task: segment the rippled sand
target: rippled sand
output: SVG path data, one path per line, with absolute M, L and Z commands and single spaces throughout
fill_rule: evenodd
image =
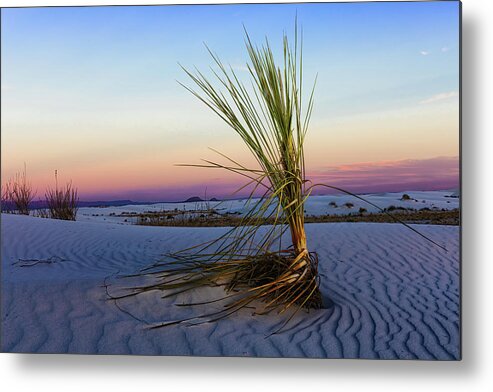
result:
M 175 307 L 173 303 L 215 297 L 220 289 L 203 289 L 177 299 L 161 299 L 159 292 L 119 301 L 108 300 L 103 283 L 117 274 L 130 273 L 159 259 L 163 253 L 212 239 L 224 232 L 225 228 L 176 228 L 131 226 L 109 223 L 69 222 L 2 214 L 2 352 L 115 354 L 293 357 L 341 358 L 460 359 L 459 306 L 459 227 L 418 225 L 423 233 L 447 247 L 447 253 L 398 224 L 344 223 L 306 225 L 310 249 L 318 252 L 320 260 L 321 288 L 324 297 L 334 303 L 329 309 L 297 313 L 284 332 L 270 336 L 284 321 L 275 314 L 254 317 L 248 309 L 216 323 L 189 327 L 181 325 L 151 330 L 146 327 L 153 323 L 203 313 L 204 309 Z

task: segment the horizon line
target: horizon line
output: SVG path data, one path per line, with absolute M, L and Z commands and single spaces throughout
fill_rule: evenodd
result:
M 186 199 L 176 200 L 146 200 L 119 198 L 107 198 L 79 199 L 79 203 L 102 203 L 129 202 L 135 204 L 139 203 L 148 204 L 170 203 L 174 204 L 196 202 L 218 202 L 240 200 L 245 200 L 249 199 L 249 196 L 228 197 L 213 197 L 208 199 L 204 199 L 197 195 L 192 195 Z M 391 190 L 365 191 L 352 192 L 356 195 L 371 195 L 391 193 L 420 192 L 453 192 L 460 189 L 460 185 L 456 187 L 452 187 L 435 189 L 413 189 Z M 327 191 L 323 193 L 310 194 L 309 196 L 317 197 L 324 196 L 347 196 L 349 195 L 336 191 L 331 192 Z M 31 202 L 33 204 L 46 202 L 46 200 L 38 199 Z M 257 199 L 263 196 L 256 195 L 251 198 L 253 199 Z M 198 198 L 200 200 L 189 200 Z

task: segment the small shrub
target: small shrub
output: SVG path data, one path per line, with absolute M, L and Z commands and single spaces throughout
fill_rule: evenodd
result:
M 29 208 L 30 204 L 34 198 L 36 193 L 32 188 L 32 184 L 27 181 L 26 167 L 24 167 L 24 171 L 22 173 L 18 173 L 12 178 L 8 182 L 5 188 L 6 194 L 7 205 L 10 205 L 11 208 L 14 208 L 17 213 L 24 215 L 29 215 Z
M 412 200 L 411 199 L 411 197 L 407 194 L 403 194 L 401 198 L 401 200 L 406 201 Z
M 69 220 L 75 221 L 78 209 L 78 203 L 79 201 L 77 188 L 73 188 L 71 181 L 66 184 L 65 188 L 58 189 L 57 180 L 57 173 L 55 170 L 55 176 L 56 184 L 55 189 L 48 189 L 45 194 L 46 200 L 50 214 L 50 217 L 54 219 Z
M 363 214 L 367 212 L 367 209 L 365 208 L 361 208 L 363 207 L 359 208 L 359 214 L 363 215 Z
M 407 209 L 403 207 L 391 205 L 387 208 L 383 210 L 388 211 L 394 211 L 398 210 L 402 211 L 406 211 Z
M 353 208 L 354 206 L 354 204 L 350 202 L 347 202 L 343 205 L 348 208 Z
M 329 206 L 334 207 L 334 208 L 337 207 L 337 203 L 333 201 L 332 200 L 329 204 Z

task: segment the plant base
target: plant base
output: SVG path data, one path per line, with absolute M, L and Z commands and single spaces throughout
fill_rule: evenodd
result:
M 181 304 L 176 306 L 198 306 L 221 302 L 225 305 L 218 311 L 207 313 L 191 318 L 167 322 L 153 326 L 155 328 L 182 323 L 197 324 L 216 321 L 226 317 L 246 307 L 255 309 L 254 315 L 266 314 L 276 310 L 280 315 L 290 309 L 295 309 L 285 324 L 290 320 L 299 309 L 319 309 L 323 307 L 317 272 L 318 260 L 316 253 L 298 255 L 291 251 L 265 253 L 252 256 L 246 256 L 225 260 L 207 261 L 182 258 L 173 262 L 156 264 L 131 277 L 152 277 L 151 283 L 142 286 L 129 288 L 130 293 L 110 298 L 115 300 L 137 295 L 141 293 L 159 290 L 165 293 L 164 297 L 169 297 L 202 287 L 224 287 L 225 295 L 221 298 L 207 301 Z

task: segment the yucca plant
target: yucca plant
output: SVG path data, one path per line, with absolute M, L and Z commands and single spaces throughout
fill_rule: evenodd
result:
M 258 221 L 272 206 L 276 218 L 274 227 L 289 228 L 292 245 L 289 250 L 276 253 L 288 262 L 281 267 L 282 275 L 272 277 L 283 279 L 282 289 L 293 290 L 294 302 L 309 307 L 321 307 L 321 298 L 317 286 L 316 259 L 309 254 L 304 224 L 304 203 L 309 194 L 306 189 L 304 154 L 304 142 L 313 106 L 313 87 L 309 96 L 307 107 L 303 110 L 302 48 L 298 44 L 297 28 L 295 28 L 294 48 L 290 46 L 287 36 L 283 36 L 283 61 L 281 67 L 277 66 L 273 53 L 268 41 L 260 48 L 253 45 L 246 33 L 246 46 L 250 61 L 247 65 L 252 81 L 252 89 L 247 89 L 232 67 L 226 67 L 213 52 L 208 50 L 219 71 L 213 73 L 220 87 L 215 86 L 200 72 L 185 71 L 200 91 L 185 87 L 210 108 L 239 135 L 256 159 L 259 169 L 249 169 L 228 158 L 232 165 L 224 165 L 211 162 L 200 166 L 223 168 L 249 177 L 252 182 L 266 189 L 266 199 L 252 209 L 251 222 L 255 233 L 258 226 Z M 264 243 L 255 259 L 257 264 L 268 253 L 273 242 L 280 239 L 280 234 L 273 230 L 265 236 Z M 239 238 L 250 240 L 250 234 Z M 275 287 L 279 283 L 274 279 L 272 283 Z
M 260 48 L 253 45 L 247 32 L 245 42 L 250 61 L 247 65 L 251 83 L 249 87 L 245 85 L 232 67 L 226 67 L 212 51 L 208 50 L 217 69 L 214 73 L 214 84 L 199 71 L 193 72 L 183 68 L 197 88 L 185 87 L 210 108 L 237 133 L 255 157 L 258 168 L 248 168 L 223 154 L 219 153 L 228 163 L 223 164 L 210 161 L 200 165 L 186 165 L 229 170 L 248 179 L 243 189 L 250 185 L 252 189 L 248 200 L 249 210 L 238 225 L 216 240 L 169 255 L 170 260 L 157 263 L 133 276 L 151 276 L 153 283 L 131 288 L 130 292 L 113 298 L 122 298 L 153 290 L 166 290 L 165 296 L 175 295 L 202 286 L 223 286 L 226 290 L 225 296 L 219 299 L 184 305 L 205 305 L 212 302 L 224 301 L 224 306 L 218 311 L 203 314 L 193 319 L 177 320 L 160 324 L 155 327 L 184 322 L 195 323 L 214 321 L 237 311 L 248 305 L 256 307 L 256 313 L 266 313 L 276 309 L 282 313 L 294 307 L 291 317 L 301 308 L 321 308 L 322 303 L 317 272 L 318 257 L 308 249 L 304 223 L 304 203 L 310 192 L 306 188 L 304 153 L 304 143 L 313 106 L 313 88 L 309 91 L 307 105 L 303 107 L 302 48 L 298 38 L 298 29 L 295 28 L 294 47 L 289 44 L 287 36 L 283 36 L 283 55 L 281 67 L 277 65 L 268 41 Z M 267 217 L 274 223 L 267 227 L 261 225 Z M 288 244 L 283 234 L 288 231 L 290 235 Z M 262 197 L 254 198 L 261 188 Z
M 203 286 L 223 286 L 227 293 L 219 299 L 178 305 L 183 306 L 198 306 L 221 302 L 225 303 L 220 309 L 212 312 L 205 311 L 197 317 L 166 322 L 153 326 L 159 327 L 180 323 L 194 324 L 215 321 L 246 307 L 254 306 L 258 315 L 276 310 L 280 313 L 291 311 L 280 329 L 302 308 L 309 309 L 322 307 L 322 298 L 319 289 L 318 256 L 308 248 L 304 224 L 304 203 L 315 185 L 309 185 L 305 175 L 304 144 L 312 111 L 315 85 L 308 91 L 306 105 L 304 105 L 302 44 L 295 26 L 294 47 L 289 44 L 287 36 L 283 36 L 283 53 L 281 65 L 277 64 L 268 40 L 260 48 L 254 45 L 247 33 L 245 41 L 249 59 L 247 66 L 251 84 L 247 87 L 231 66 L 225 66 L 216 54 L 208 50 L 216 67 L 212 81 L 197 69 L 193 72 L 183 68 L 197 89 L 183 85 L 213 111 L 233 130 L 237 133 L 256 159 L 258 168 L 248 168 L 223 154 L 219 153 L 228 163 L 218 163 L 206 160 L 204 164 L 187 166 L 205 167 L 228 170 L 248 179 L 246 186 L 253 187 L 247 204 L 251 207 L 239 224 L 217 239 L 170 255 L 167 260 L 155 264 L 130 277 L 151 277 L 151 283 L 141 284 L 111 298 L 120 299 L 155 290 L 165 291 L 163 297 L 173 296 Z M 266 218 L 274 223 L 269 226 L 261 226 Z M 349 194 L 353 194 L 339 188 L 324 185 Z M 262 196 L 254 199 L 259 190 Z

